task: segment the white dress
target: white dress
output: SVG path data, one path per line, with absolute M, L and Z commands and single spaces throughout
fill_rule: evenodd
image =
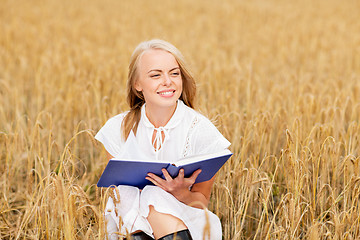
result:
M 184 157 L 217 152 L 228 148 L 230 144 L 207 118 L 186 105 L 180 100 L 178 100 L 175 112 L 165 127 L 155 128 L 146 116 L 145 111 L 146 103 L 141 107 L 141 116 L 136 135 L 131 133 L 125 143 L 121 135 L 121 124 L 123 119 L 127 112 L 120 114 L 109 119 L 96 135 L 95 138 L 102 143 L 107 151 L 116 158 L 120 158 L 124 156 L 131 156 L 131 151 L 126 146 L 127 141 L 136 141 L 141 148 L 142 154 L 149 160 L 153 160 L 169 162 L 175 162 Z M 121 203 L 114 204 L 113 199 L 109 197 L 105 212 L 106 218 L 109 222 L 107 227 L 108 231 L 118 231 L 123 234 L 129 233 L 140 230 L 153 237 L 153 232 L 150 225 L 145 218 L 148 216 L 150 205 L 154 206 L 155 210 L 162 213 L 170 214 L 182 220 L 189 230 L 194 240 L 208 239 L 213 240 L 217 240 L 222 239 L 222 233 L 220 221 L 218 217 L 210 211 L 191 207 L 177 200 L 174 196 L 158 187 L 154 186 L 147 186 L 140 192 L 138 188 L 129 186 L 120 185 L 113 191 L 120 193 L 114 195 L 121 197 L 115 199 Z M 157 146 L 158 150 L 155 151 L 152 141 L 152 136 L 155 129 L 157 130 L 156 138 L 158 143 L 162 143 Z M 119 221 L 119 215 L 123 223 L 120 229 L 115 228 Z M 112 234 L 113 239 L 117 239 L 116 235 Z M 206 238 L 202 237 L 206 233 Z

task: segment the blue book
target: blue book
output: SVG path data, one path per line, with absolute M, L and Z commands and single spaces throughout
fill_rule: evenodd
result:
M 184 169 L 184 173 L 185 177 L 190 177 L 195 170 L 202 169 L 202 171 L 198 176 L 195 182 L 196 183 L 202 182 L 210 180 L 225 163 L 229 159 L 232 154 L 227 148 L 226 150 L 216 153 L 185 158 L 180 160 L 175 163 L 167 162 L 152 162 L 147 160 L 141 161 L 142 160 L 110 159 L 106 167 L 97 184 L 98 187 L 106 187 L 122 185 L 128 185 L 137 187 L 141 189 L 148 185 L 154 185 L 149 181 L 145 179 L 145 178 L 149 172 L 157 175 L 165 179 L 162 173 L 162 169 L 165 168 L 174 179 L 178 174 L 180 169 Z

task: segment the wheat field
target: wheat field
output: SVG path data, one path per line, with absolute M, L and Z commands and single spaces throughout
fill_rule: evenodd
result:
M 360 2 L 356 0 L 253 0 L 166 1 L 68 0 L 0 0 L 0 239 L 105 239 L 102 214 L 108 191 L 98 189 L 95 185 L 106 164 L 105 150 L 92 138 L 107 119 L 127 109 L 125 87 L 128 63 L 132 50 L 141 41 L 158 38 L 171 42 L 182 51 L 189 63 L 196 79 L 198 88 L 196 108 L 211 119 L 230 142 L 233 156 L 217 175 L 209 206 L 221 219 L 224 239 L 360 239 Z

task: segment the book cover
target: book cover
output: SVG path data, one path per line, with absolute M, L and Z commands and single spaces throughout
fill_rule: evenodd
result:
M 107 165 L 97 184 L 98 187 L 105 187 L 123 185 L 128 185 L 137 187 L 141 189 L 147 185 L 154 185 L 149 181 L 145 179 L 145 178 L 149 172 L 153 173 L 163 178 L 162 168 L 165 168 L 174 179 L 178 174 L 180 169 L 183 168 L 185 177 L 190 177 L 195 170 L 202 169 L 202 171 L 197 178 L 195 182 L 196 183 L 202 182 L 210 180 L 225 163 L 229 159 L 232 154 L 227 148 L 226 150 L 216 153 L 185 158 L 174 163 L 166 162 L 152 162 L 148 160 L 111 159 L 110 160 Z

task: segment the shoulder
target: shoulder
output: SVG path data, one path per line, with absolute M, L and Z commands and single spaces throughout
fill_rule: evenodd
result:
M 126 115 L 129 112 L 124 112 L 112 117 L 106 121 L 106 122 L 97 133 L 94 137 L 103 144 L 105 148 L 112 156 L 117 156 L 120 151 L 124 142 L 121 131 L 122 125 L 123 120 Z
M 114 124 L 116 125 L 121 124 L 123 120 L 128 113 L 130 111 L 126 111 L 126 112 L 121 113 L 110 118 L 109 118 L 105 124 L 105 125 L 109 124 L 107 125 L 114 125 Z
M 220 132 L 211 120 L 202 114 L 194 110 L 193 111 L 193 118 L 191 138 L 192 140 L 192 147 L 194 151 L 194 154 L 203 154 L 215 152 L 223 150 L 229 147 L 230 143 Z
M 183 112 L 184 116 L 182 116 L 186 119 L 194 120 L 195 118 L 198 121 L 200 121 L 204 119 L 206 120 L 207 118 L 202 114 L 198 111 L 188 106 L 183 103 L 183 110 L 184 108 Z
M 198 111 L 184 104 L 183 105 L 182 107 L 183 109 L 181 113 L 182 115 L 181 119 L 182 123 L 187 125 L 194 130 L 195 129 L 199 129 L 200 131 L 205 130 L 213 130 L 217 128 L 214 125 L 211 120 Z
M 197 134 L 208 134 L 214 132 L 219 133 L 219 132 L 215 125 L 209 118 L 198 112 L 196 113 L 195 120 L 196 122 L 195 129 L 197 129 Z
M 186 107 L 186 117 L 192 120 L 195 129 L 196 128 L 216 128 L 212 121 L 207 117 L 198 111 L 187 106 Z
M 122 124 L 123 121 L 128 112 L 128 111 L 125 112 L 121 113 L 108 119 L 104 125 L 99 131 L 97 135 L 101 134 L 106 135 L 111 135 L 109 136 L 116 135 L 116 137 L 122 137 L 119 135 L 121 130 Z

